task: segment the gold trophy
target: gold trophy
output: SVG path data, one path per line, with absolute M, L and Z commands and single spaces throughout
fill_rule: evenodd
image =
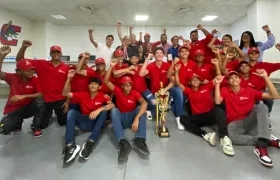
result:
M 156 135 L 157 135 L 162 138 L 165 137 L 170 137 L 169 131 L 168 130 L 165 125 L 166 123 L 166 114 L 168 106 L 169 94 L 169 92 L 165 92 L 164 89 L 163 84 L 164 83 L 160 82 L 160 89 L 159 91 L 155 93 L 156 101 Z

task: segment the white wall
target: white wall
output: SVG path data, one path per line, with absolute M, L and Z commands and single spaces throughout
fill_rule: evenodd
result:
M 230 26 L 230 34 L 232 35 L 233 41 L 238 40 L 240 40 L 241 35 L 244 31 L 248 30 L 248 27 L 247 16 L 239 20 Z

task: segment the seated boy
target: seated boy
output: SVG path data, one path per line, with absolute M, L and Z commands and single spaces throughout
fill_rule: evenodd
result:
M 102 126 L 107 118 L 107 111 L 111 110 L 114 106 L 109 96 L 102 93 L 98 92 L 101 86 L 101 80 L 97 78 L 90 78 L 88 86 L 89 92 L 74 92 L 76 93 L 69 92 L 71 80 L 75 74 L 75 70 L 70 70 L 68 73 L 68 77 L 63 90 L 63 95 L 70 99 L 75 103 L 80 104 L 81 113 L 73 109 L 69 110 L 67 116 L 66 133 L 65 137 L 66 145 L 64 152 L 64 164 L 72 162 L 75 158 L 77 154 L 80 151 L 79 156 L 86 161 L 93 149 L 94 145 L 98 138 L 101 133 Z M 75 128 L 76 124 L 82 131 L 88 132 L 92 132 L 88 139 L 83 145 L 81 152 L 80 146 L 75 144 Z
M 33 117 L 33 122 L 31 126 L 32 131 L 34 137 L 42 137 L 42 132 L 40 128 L 41 121 L 44 109 L 44 101 L 42 97 L 42 92 L 41 88 L 40 83 L 37 77 L 33 76 L 34 72 L 34 68 L 29 60 L 22 60 L 17 62 L 16 67 L 16 73 L 7 73 L 2 71 L 1 69 L 3 61 L 7 54 L 11 53 L 11 47 L 5 46 L 0 49 L 0 79 L 4 80 L 10 87 L 10 90 L 8 99 L 4 109 L 4 116 L 0 123 L 0 134 L 9 134 L 13 131 L 18 133 L 21 132 L 23 119 Z
M 273 164 L 271 159 L 268 154 L 267 150 L 267 146 L 280 147 L 279 140 L 271 140 L 271 134 L 269 129 L 268 110 L 267 106 L 263 104 L 255 105 L 255 101 L 263 99 L 274 99 L 279 98 L 278 92 L 270 80 L 265 70 L 259 68 L 254 74 L 259 76 L 263 78 L 266 83 L 268 87 L 269 93 L 265 93 L 260 91 L 255 90 L 250 87 L 242 87 L 240 84 L 241 80 L 238 72 L 234 71 L 229 72 L 227 76 L 228 80 L 229 87 L 223 87 L 220 91 L 220 81 L 215 84 L 215 100 L 216 104 L 220 104 L 223 101 L 225 101 L 226 112 L 228 127 L 228 134 L 233 143 L 237 145 L 254 145 L 255 147 L 254 152 L 255 154 L 263 165 L 271 167 Z
M 112 108 L 112 115 L 111 113 L 113 127 L 116 139 L 119 143 L 119 152 L 118 161 L 126 161 L 132 149 L 130 143 L 125 139 L 124 132 L 124 128 L 131 128 L 135 133 L 134 147 L 140 154 L 147 157 L 150 153 L 147 146 L 145 142 L 146 140 L 146 123 L 145 112 L 147 108 L 147 102 L 143 98 L 140 93 L 132 89 L 132 85 L 133 83 L 130 77 L 126 76 L 122 77 L 120 83 L 120 87 L 113 84 L 109 81 L 112 70 L 117 63 L 117 61 L 111 63 L 111 65 L 105 76 L 105 82 L 110 90 L 114 93 L 116 100 L 116 108 Z M 136 107 L 139 102 L 140 106 Z

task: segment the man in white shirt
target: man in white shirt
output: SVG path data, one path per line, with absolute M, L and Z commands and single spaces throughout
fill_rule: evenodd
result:
M 89 34 L 89 38 L 91 42 L 97 49 L 100 55 L 100 57 L 104 58 L 106 66 L 107 67 L 111 66 L 110 65 L 110 64 L 114 50 L 111 46 L 113 43 L 114 39 L 113 35 L 107 35 L 106 40 L 106 44 L 99 43 L 94 40 L 93 35 L 93 29 L 90 29 L 88 30 Z

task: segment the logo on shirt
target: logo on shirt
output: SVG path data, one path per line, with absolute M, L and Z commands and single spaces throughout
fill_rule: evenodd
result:
M 201 92 L 201 94 L 202 94 L 206 92 L 207 92 L 207 90 L 203 90 L 199 92 Z
M 241 96 L 240 99 L 241 100 L 248 100 L 250 98 Z
M 100 102 L 95 102 L 95 105 L 99 105 L 103 103 Z
M 28 85 L 27 84 L 26 89 L 33 89 L 33 87 Z
M 59 70 L 58 72 L 66 74 L 64 73 L 66 72 L 60 69 Z
M 201 69 L 201 71 L 208 71 L 205 69 Z
M 187 71 L 191 71 L 193 70 L 188 68 Z
M 127 100 L 128 103 L 135 103 L 131 100 Z

